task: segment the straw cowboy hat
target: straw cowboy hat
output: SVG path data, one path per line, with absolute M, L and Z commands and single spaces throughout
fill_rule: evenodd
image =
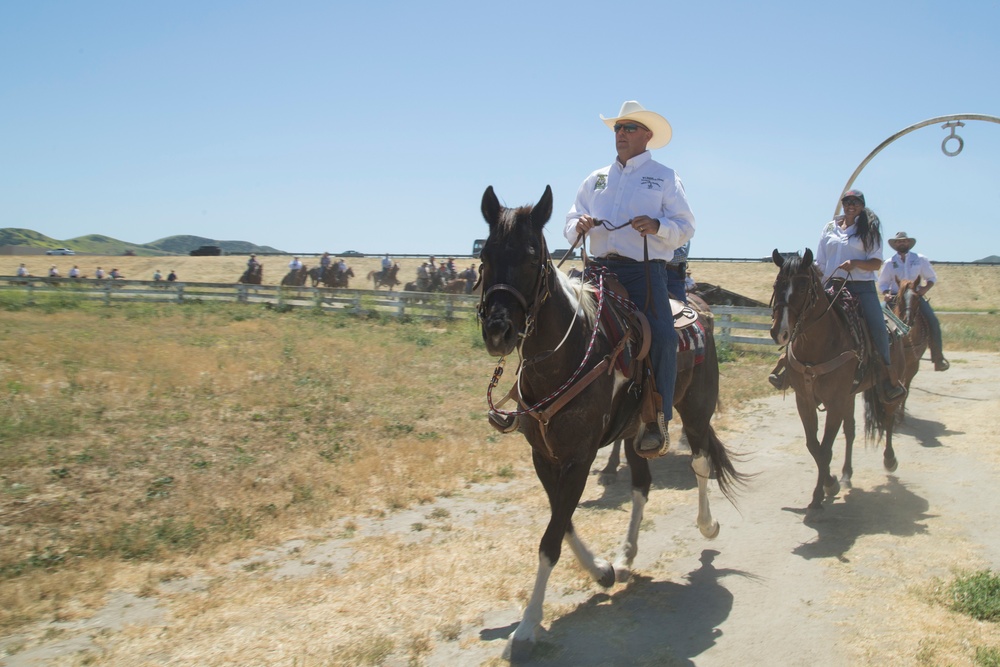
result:
M 913 237 L 909 237 L 906 232 L 900 231 L 894 237 L 888 240 L 888 243 L 892 249 L 899 251 L 910 250 L 915 244 L 917 240 Z
M 662 116 L 654 112 L 646 110 L 636 101 L 625 101 L 617 117 L 609 118 L 600 115 L 601 120 L 610 128 L 614 129 L 615 124 L 622 121 L 631 120 L 641 124 L 650 130 L 654 134 L 647 145 L 647 149 L 656 149 L 664 147 L 670 142 L 672 135 L 672 128 L 668 121 Z

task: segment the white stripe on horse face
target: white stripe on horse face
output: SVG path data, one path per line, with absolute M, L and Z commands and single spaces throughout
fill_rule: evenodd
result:
M 788 302 L 792 295 L 792 286 L 790 282 L 783 297 L 786 305 L 782 307 L 782 314 L 779 332 L 784 332 L 786 333 L 790 331 Z

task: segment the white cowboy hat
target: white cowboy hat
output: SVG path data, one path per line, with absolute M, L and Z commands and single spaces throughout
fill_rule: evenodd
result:
M 906 232 L 901 232 L 896 233 L 895 237 L 889 239 L 888 244 L 895 250 L 901 250 L 904 245 L 908 251 L 911 248 L 916 244 L 916 237 L 909 237 Z
M 654 134 L 647 145 L 647 149 L 657 149 L 666 146 L 672 138 L 672 129 L 670 123 L 662 116 L 654 112 L 646 110 L 636 101 L 625 101 L 617 117 L 609 118 L 600 115 L 601 120 L 610 128 L 614 130 L 614 126 L 618 121 L 633 120 L 647 127 Z

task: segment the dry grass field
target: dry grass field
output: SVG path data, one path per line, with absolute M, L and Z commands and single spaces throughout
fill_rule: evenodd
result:
M 305 312 L 278 313 L 263 307 L 232 304 L 131 304 L 109 307 L 96 304 L 27 307 L 15 296 L 0 294 L 0 637 L 42 620 L 69 621 L 92 616 L 110 590 L 127 590 L 140 596 L 212 563 L 228 562 L 321 526 L 351 533 L 359 517 L 382 517 L 461 492 L 471 484 L 508 479 L 526 464 L 525 444 L 498 437 L 484 419 L 486 387 L 496 361 L 487 357 L 474 321 L 433 323 Z M 938 267 L 941 285 L 932 292 L 937 309 L 993 313 L 942 317 L 949 348 L 1000 351 L 1000 267 Z M 74 262 L 90 275 L 96 266 L 119 268 L 128 278 L 148 279 L 154 270 L 176 270 L 183 281 L 232 282 L 241 274 L 245 257 L 53 257 L 0 257 L 0 275 L 12 275 L 21 260 L 36 274 L 56 262 L 65 273 Z M 764 377 L 774 358 L 773 350 L 724 350 L 722 428 L 734 407 L 770 391 Z M 714 264 L 694 263 L 695 277 L 767 302 L 775 270 L 769 263 Z M 278 283 L 289 258 L 265 257 L 265 283 Z M 349 260 L 359 279 L 377 267 L 375 258 Z M 401 278 L 410 280 L 419 260 L 402 260 Z

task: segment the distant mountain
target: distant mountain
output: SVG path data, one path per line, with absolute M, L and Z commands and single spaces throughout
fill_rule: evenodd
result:
M 53 239 L 32 230 L 16 228 L 1 228 L 0 233 L 0 246 L 23 246 L 47 249 L 66 247 L 82 253 L 110 255 L 121 255 L 131 252 L 139 256 L 186 255 L 191 251 L 203 245 L 217 245 L 227 254 L 272 253 L 285 254 L 281 251 L 267 246 L 260 246 L 244 241 L 219 241 L 203 237 L 187 235 L 180 235 L 168 237 L 146 244 L 134 244 L 95 234 L 64 240 Z
M 1000 264 L 1000 256 L 992 255 L 982 259 L 976 260 L 972 263 Z
M 215 245 L 221 247 L 224 253 L 229 254 L 270 253 L 286 254 L 282 251 L 268 246 L 260 246 L 244 241 L 221 241 L 203 237 L 188 235 L 177 235 L 168 237 L 146 244 L 147 247 L 174 254 L 187 254 L 192 250 L 204 245 Z

